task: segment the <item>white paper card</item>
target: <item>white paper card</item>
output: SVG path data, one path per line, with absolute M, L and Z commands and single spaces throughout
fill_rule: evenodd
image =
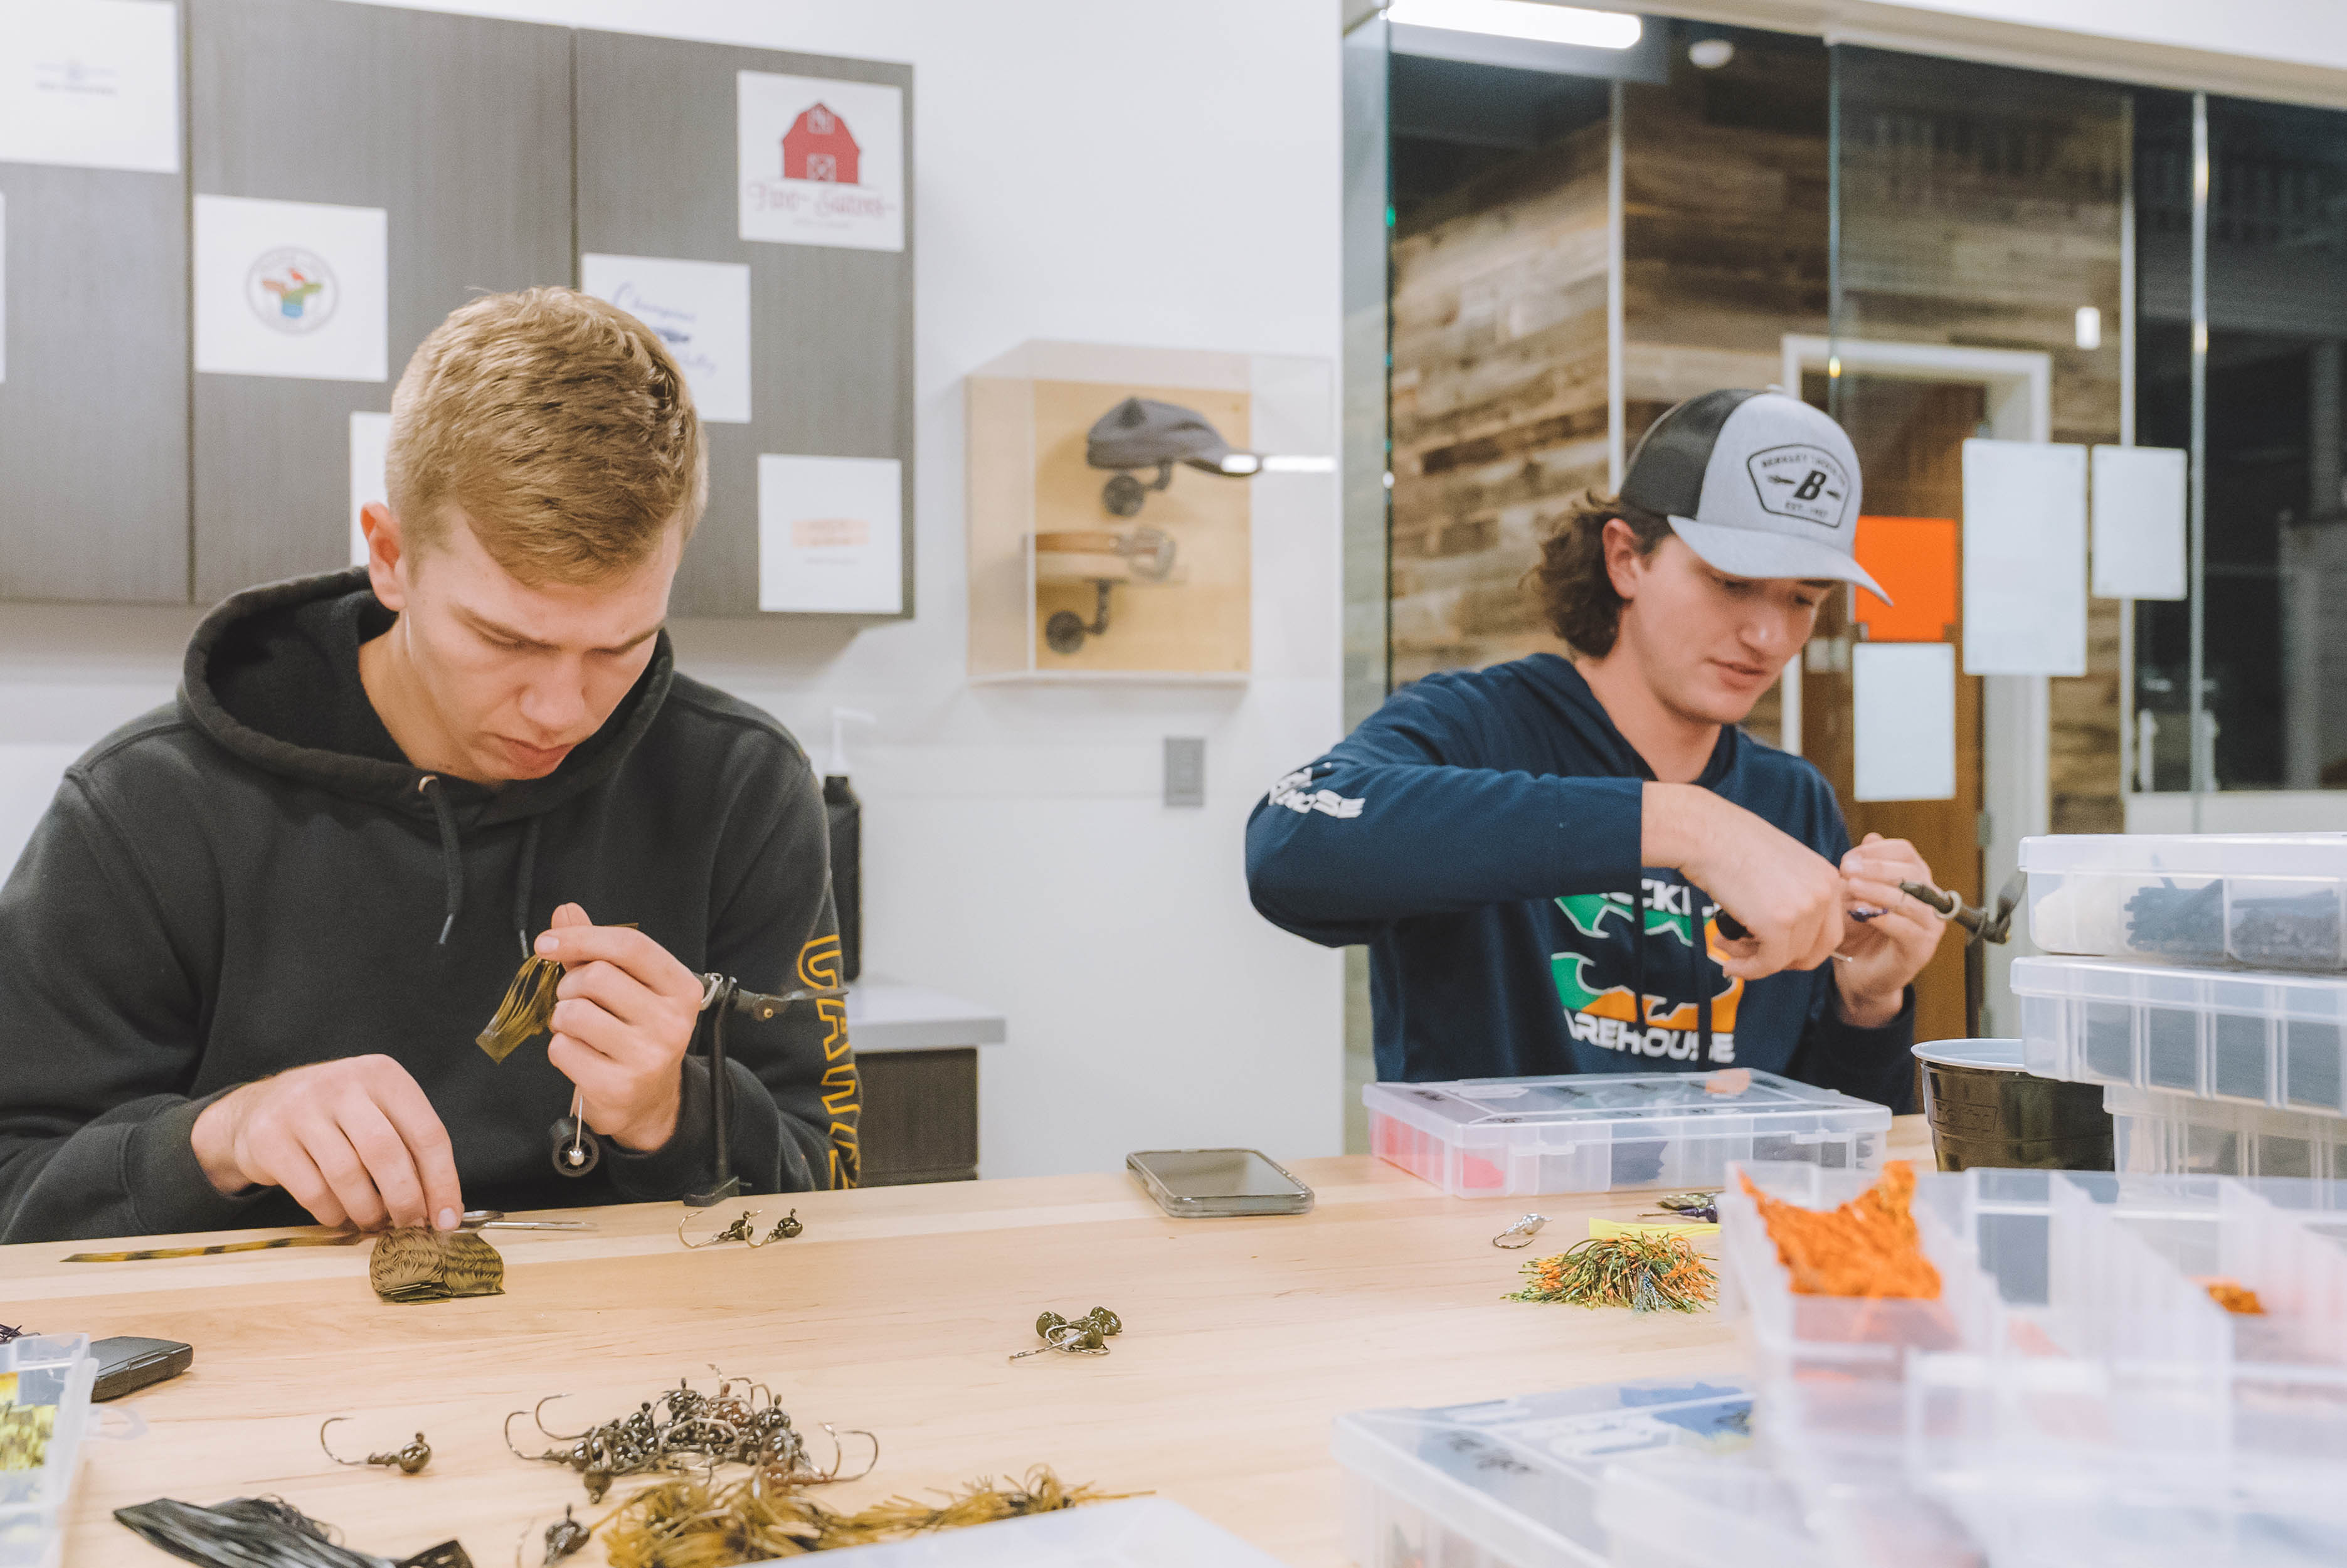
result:
M 202 195 L 195 196 L 192 246 L 195 367 L 198 372 L 374 382 L 387 379 L 387 302 L 386 219 L 384 210 Z
M 897 460 L 763 454 L 759 459 L 759 607 L 763 611 L 899 613 L 903 610 L 900 466 Z
M 742 240 L 901 251 L 904 233 L 903 94 L 894 87 L 827 78 L 743 71 L 737 73 L 739 231 Z
M 2188 453 L 2178 449 L 2096 446 L 2091 454 L 2092 581 L 2096 596 L 2120 599 L 2181 600 L 2187 598 L 2187 500 Z
M 1964 670 L 1972 674 L 2084 675 L 2086 668 L 2086 448 L 2082 446 L 1973 439 L 1963 442 L 1963 586 Z
M 179 170 L 180 126 L 176 6 L 166 0 L 13 0 L 0 9 L 0 161 L 160 172 Z
M 581 256 L 582 291 L 633 313 L 661 337 L 682 370 L 699 415 L 706 422 L 743 424 L 751 421 L 749 268 L 743 264 L 587 253 Z
M 386 455 L 392 416 L 387 413 L 354 412 L 349 416 L 350 539 L 352 565 L 365 565 L 369 559 L 369 549 L 359 520 L 362 508 L 370 502 L 387 502 Z
M 1854 797 L 1859 801 L 1943 800 L 1955 794 L 1955 665 L 1953 646 L 1946 643 L 1858 643 L 1851 648 L 1854 708 Z

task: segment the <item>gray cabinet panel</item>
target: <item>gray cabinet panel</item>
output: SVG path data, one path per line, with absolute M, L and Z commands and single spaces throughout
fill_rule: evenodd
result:
M 678 615 L 751 615 L 758 612 L 757 458 L 761 453 L 897 458 L 903 474 L 904 615 L 913 613 L 913 267 L 912 71 L 906 66 L 583 31 L 577 34 L 579 247 L 581 251 L 744 263 L 751 269 L 753 424 L 709 425 L 710 507 L 680 569 L 671 607 Z M 906 249 L 896 252 L 742 241 L 738 236 L 736 72 L 743 69 L 894 85 L 906 95 Z
M 206 374 L 194 375 L 194 593 L 206 603 L 250 584 L 348 564 L 348 415 L 387 410 L 397 376 L 418 343 L 450 311 L 480 292 L 572 282 L 571 33 L 557 27 L 313 0 L 190 0 L 190 179 L 195 193 L 378 207 L 388 213 L 388 381 L 377 384 Z
M 0 195 L 5 196 L 6 380 L 0 384 L 0 599 L 186 603 L 189 589 L 186 185 L 182 175 L 0 164 Z

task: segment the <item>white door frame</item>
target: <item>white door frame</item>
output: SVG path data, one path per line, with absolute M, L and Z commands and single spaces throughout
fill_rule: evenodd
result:
M 1783 386 L 1798 397 L 1804 370 L 1983 385 L 1985 393 L 1988 433 L 1996 439 L 2044 443 L 2051 439 L 2051 357 L 2047 353 L 1950 345 L 1787 334 L 1782 340 Z M 1991 897 L 2017 865 L 2019 840 L 2050 832 L 2050 687 L 2045 676 L 1988 675 L 1983 678 L 1983 804 L 1987 819 L 1983 845 L 1983 893 Z M 2027 944 L 2018 921 L 2012 943 L 1991 947 L 1982 1027 L 1986 1035 L 2017 1034 L 2021 1020 L 2008 983 L 2011 958 Z M 1801 660 L 1798 655 L 1782 678 L 1783 749 L 1799 753 Z

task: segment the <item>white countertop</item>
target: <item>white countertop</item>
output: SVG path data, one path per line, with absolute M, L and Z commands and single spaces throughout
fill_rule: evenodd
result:
M 1007 1038 L 1006 1018 L 989 1008 L 926 988 L 867 975 L 851 984 L 846 1004 L 850 1042 L 858 1053 L 955 1048 L 1002 1043 Z

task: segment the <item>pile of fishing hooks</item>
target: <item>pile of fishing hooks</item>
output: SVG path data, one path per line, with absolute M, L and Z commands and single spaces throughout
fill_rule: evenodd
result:
M 717 1391 L 707 1395 L 692 1388 L 688 1378 L 629 1413 L 573 1434 L 548 1431 L 541 1419 L 545 1406 L 568 1395 L 548 1396 L 528 1412 L 514 1411 L 506 1419 L 507 1446 L 521 1458 L 569 1466 L 579 1473 L 591 1501 L 600 1501 L 617 1477 L 707 1470 L 729 1463 L 753 1466 L 779 1484 L 812 1484 L 858 1479 L 877 1463 L 878 1441 L 870 1432 L 849 1430 L 872 1444 L 872 1459 L 857 1475 L 842 1476 L 842 1433 L 825 1424 L 835 1452 L 828 1469 L 818 1468 L 810 1458 L 805 1440 L 764 1383 L 718 1374 Z M 537 1454 L 525 1453 L 512 1443 L 511 1421 L 528 1413 L 543 1436 L 559 1446 Z

